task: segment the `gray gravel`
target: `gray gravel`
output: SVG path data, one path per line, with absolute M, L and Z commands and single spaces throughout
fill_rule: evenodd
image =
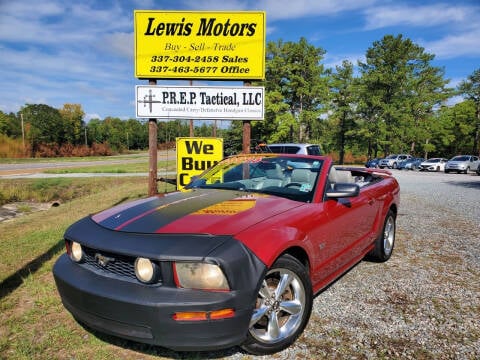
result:
M 268 357 L 253 357 L 236 349 L 206 354 L 197 354 L 199 358 L 258 359 L 463 359 L 480 359 L 480 176 L 473 174 L 453 174 L 393 171 L 401 186 L 401 206 L 397 220 L 397 234 L 394 254 L 388 262 L 381 264 L 363 261 L 315 298 L 311 319 L 303 334 L 294 345 L 284 351 Z M 158 353 L 169 357 L 173 354 Z

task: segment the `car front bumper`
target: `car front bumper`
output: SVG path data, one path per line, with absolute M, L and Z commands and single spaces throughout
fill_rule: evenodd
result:
M 249 291 L 215 292 L 176 288 L 165 286 L 150 286 L 138 283 L 109 279 L 87 270 L 70 260 L 65 253 L 56 262 L 53 269 L 54 278 L 63 303 L 76 319 L 90 327 L 105 333 L 132 340 L 156 345 L 179 351 L 210 350 L 225 348 L 241 344 L 246 337 L 256 297 Z M 172 315 L 178 312 L 213 311 L 222 309 L 235 309 L 234 317 L 215 320 L 193 321 L 175 321 Z

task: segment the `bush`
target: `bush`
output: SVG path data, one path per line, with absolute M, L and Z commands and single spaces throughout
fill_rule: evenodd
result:
M 114 154 L 107 143 L 97 144 L 99 143 L 93 143 L 91 147 L 84 145 L 79 145 L 75 146 L 69 143 L 63 144 L 60 146 L 56 144 L 46 144 L 42 143 L 37 146 L 37 149 L 33 155 L 36 157 L 50 158 L 53 157 L 74 157 L 97 156 L 108 156 Z
M 23 149 L 23 144 L 21 139 L 14 139 L 10 138 L 6 135 L 0 134 L 0 158 L 19 158 L 26 157 L 26 155 L 29 151 L 28 146 L 27 149 Z

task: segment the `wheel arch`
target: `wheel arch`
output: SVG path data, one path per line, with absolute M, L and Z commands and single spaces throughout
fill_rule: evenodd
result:
M 297 259 L 305 268 L 308 273 L 310 273 L 310 260 L 306 251 L 306 250 L 299 246 L 293 246 L 283 251 L 277 258 L 277 259 L 284 255 L 289 255 Z

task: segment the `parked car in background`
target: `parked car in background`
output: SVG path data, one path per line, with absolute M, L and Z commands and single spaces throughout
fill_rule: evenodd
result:
M 381 158 L 374 158 L 369 160 L 365 163 L 365 167 L 368 168 L 378 168 L 379 160 L 380 162 Z
M 470 171 L 475 171 L 479 168 L 480 162 L 479 157 L 471 155 L 458 155 L 450 159 L 445 165 L 445 170 L 444 168 L 445 173 L 454 172 L 460 173 L 462 172 L 466 174 Z
M 401 161 L 412 158 L 412 156 L 407 154 L 392 154 L 383 159 L 380 160 L 379 164 L 379 168 L 389 168 L 396 169 Z
M 378 262 L 388 261 L 394 249 L 396 221 L 400 198 L 399 183 L 389 172 L 362 168 L 335 168 L 331 157 L 278 154 L 250 154 L 226 158 L 194 179 L 185 190 L 135 200 L 83 218 L 69 227 L 64 234 L 66 252 L 58 258 L 53 268 L 54 279 L 64 305 L 77 321 L 103 333 L 181 351 L 213 350 L 240 345 L 245 351 L 259 355 L 271 354 L 287 348 L 300 336 L 309 320 L 314 297 L 365 257 Z
M 321 155 L 321 150 L 319 145 L 306 143 L 300 143 L 302 144 L 294 143 L 281 143 L 277 144 L 263 144 L 259 145 L 255 148 L 255 152 L 266 153 L 275 153 L 292 154 L 315 155 Z
M 420 166 L 420 164 L 426 159 L 422 158 L 411 158 L 403 161 L 398 164 L 397 169 L 402 170 L 402 169 L 409 170 L 418 170 Z
M 431 158 L 424 161 L 420 164 L 419 169 L 421 171 L 444 171 L 446 162 L 448 161 L 448 159 L 442 158 Z
M 480 175 L 480 163 L 479 166 L 478 166 L 476 171 L 477 175 Z

